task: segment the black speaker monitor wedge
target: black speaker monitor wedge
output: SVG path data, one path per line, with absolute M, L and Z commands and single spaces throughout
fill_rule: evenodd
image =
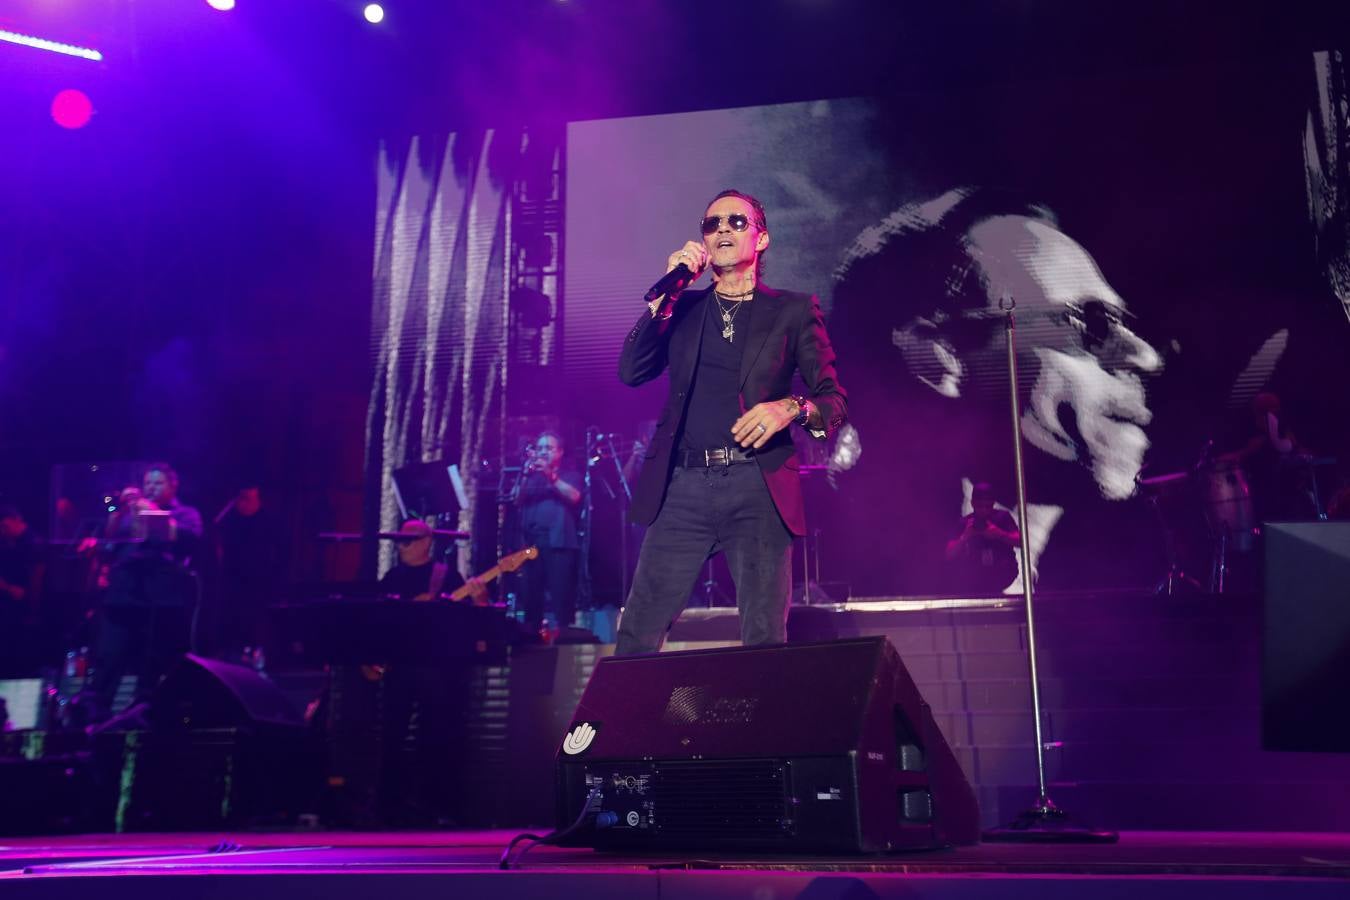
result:
M 979 820 L 974 793 L 893 647 L 883 636 L 814 643 L 693 651 L 601 660 L 590 679 L 556 757 L 559 828 L 577 820 L 589 796 L 598 820 L 616 822 L 608 827 L 580 829 L 570 843 L 600 848 L 681 847 L 877 852 L 978 842 Z

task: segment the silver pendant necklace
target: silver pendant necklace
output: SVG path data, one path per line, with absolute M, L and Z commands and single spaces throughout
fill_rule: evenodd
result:
M 749 291 L 727 298 L 733 308 L 730 312 L 723 305 L 724 296 L 714 289 L 714 293 L 723 325 L 721 336 L 729 342 L 734 342 L 734 320 L 737 315 L 742 304 L 747 301 L 741 299 L 753 293 L 753 288 Z

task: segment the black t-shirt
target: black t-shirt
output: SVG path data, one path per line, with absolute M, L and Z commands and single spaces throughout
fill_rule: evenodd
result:
M 704 330 L 699 358 L 690 391 L 690 397 L 679 446 L 685 450 L 700 451 L 734 445 L 731 428 L 742 412 L 740 398 L 740 371 L 749 322 L 747 301 L 719 303 L 715 293 L 710 293 L 705 307 Z M 723 332 L 727 326 L 722 317 L 723 309 L 731 318 L 731 339 L 724 338 Z
M 575 506 L 564 499 L 553 484 L 542 473 L 534 472 L 527 476 L 521 487 L 520 525 L 525 544 L 548 548 L 577 549 L 579 545 Z M 559 470 L 559 480 L 580 490 L 582 486 L 582 479 L 574 469 L 564 467 Z
M 409 566 L 400 563 L 388 571 L 379 581 L 381 593 L 411 599 L 429 591 L 433 572 L 436 567 L 434 561 L 418 566 Z M 454 567 L 447 566 L 444 581 L 440 588 L 440 593 L 449 593 L 460 587 L 466 582 Z

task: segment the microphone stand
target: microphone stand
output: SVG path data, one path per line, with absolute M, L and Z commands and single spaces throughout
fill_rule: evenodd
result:
M 601 437 L 596 426 L 588 426 L 585 431 L 585 462 L 583 476 L 581 509 L 579 515 L 579 545 L 577 603 L 577 609 L 594 609 L 593 585 L 590 561 L 593 539 L 594 506 L 592 469 L 599 460 L 599 441 Z
M 622 489 L 624 497 L 627 503 L 631 504 L 632 494 L 630 486 L 623 470 L 623 465 L 619 460 L 619 456 L 613 442 L 613 434 L 604 435 L 607 450 L 614 467 L 617 479 Z
M 1055 843 L 1112 843 L 1118 841 L 1118 832 L 1091 829 L 1073 822 L 1049 797 L 1046 782 L 1033 604 L 1033 594 L 1027 497 L 1023 454 L 1014 315 L 1015 301 L 1010 295 L 999 299 L 999 309 L 1006 313 L 1006 338 L 1014 457 L 1019 516 L 1021 553 L 1020 565 L 1024 604 L 1026 613 L 1028 654 L 1039 797 L 1033 807 L 1022 812 L 1008 825 L 983 831 L 983 841 Z
M 620 597 L 618 606 L 622 607 L 626 602 L 629 590 L 628 551 L 628 541 L 629 531 L 628 512 L 632 502 L 632 491 L 613 441 L 614 434 L 605 437 L 609 453 L 625 501 L 619 512 L 618 518 L 620 565 Z

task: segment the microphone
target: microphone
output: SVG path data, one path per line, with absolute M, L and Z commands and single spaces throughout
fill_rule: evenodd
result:
M 644 296 L 644 302 L 650 303 L 662 296 L 681 291 L 694 281 L 697 276 L 687 265 L 682 262 L 656 282 Z

